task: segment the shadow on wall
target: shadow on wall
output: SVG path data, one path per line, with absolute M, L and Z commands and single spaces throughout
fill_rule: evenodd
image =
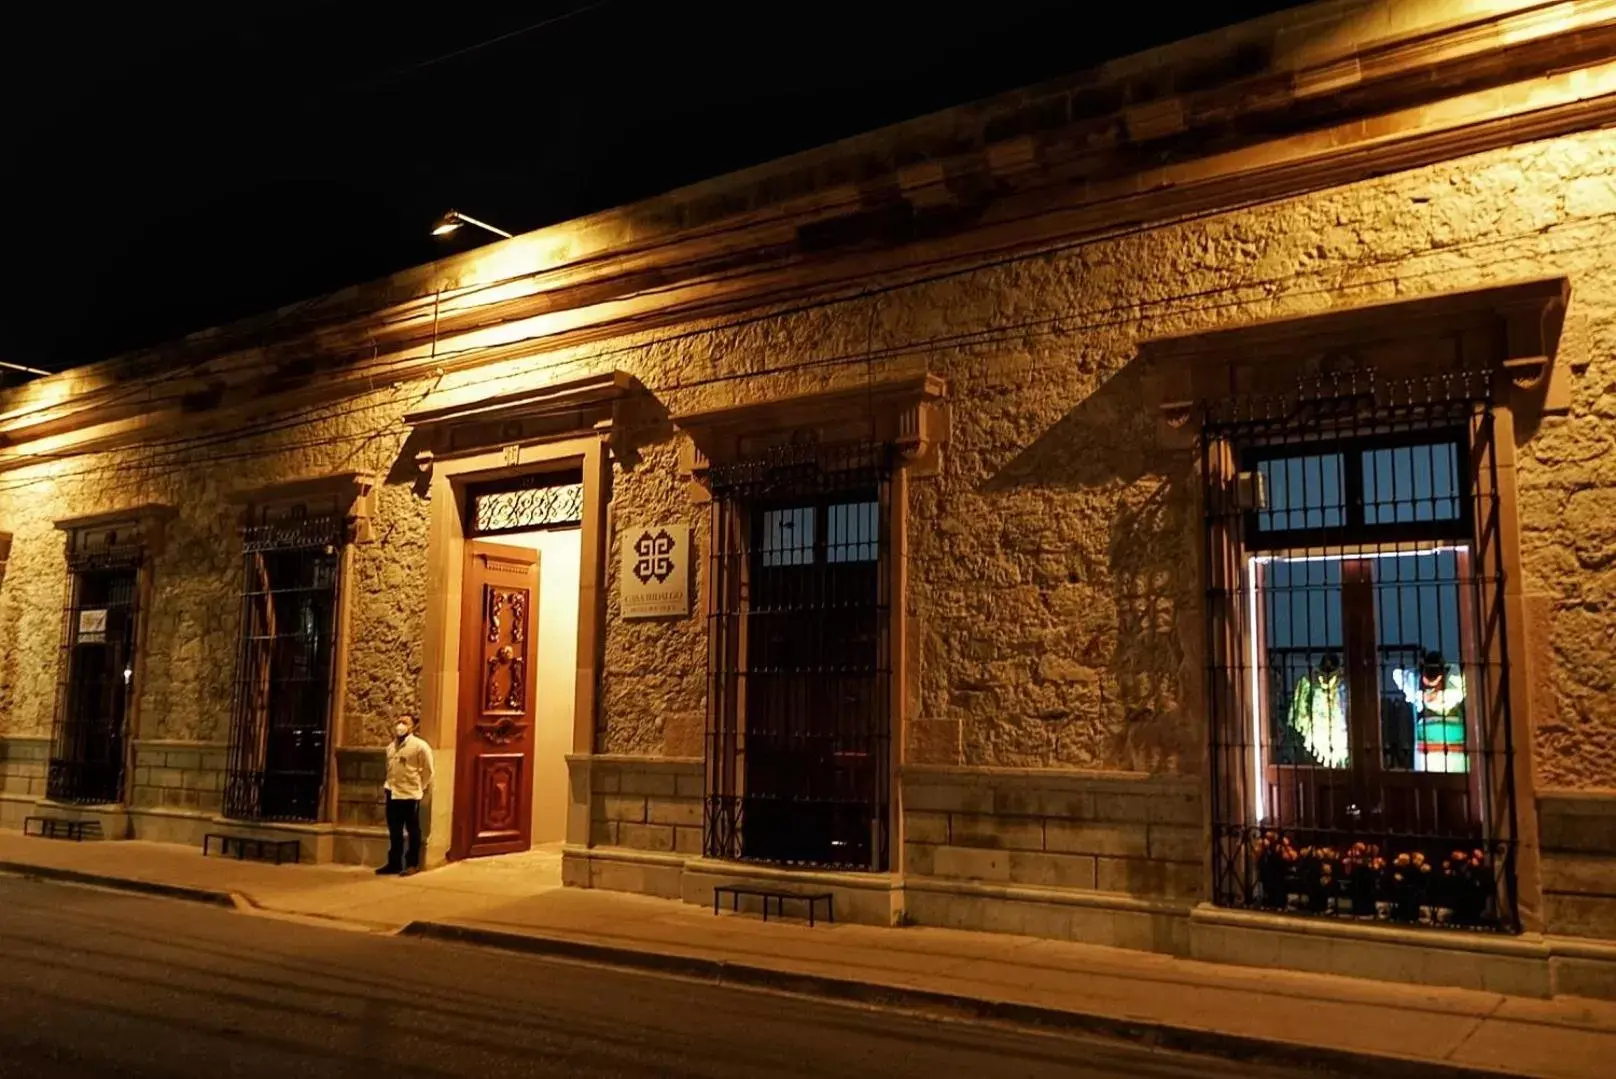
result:
M 1054 512 L 1044 541 L 1072 545 L 1073 584 L 1082 600 L 1069 612 L 1050 604 L 1070 633 L 1053 637 L 1050 651 L 1064 647 L 1063 657 L 1095 673 L 1103 700 L 1104 731 L 1098 733 L 1104 759 L 1111 766 L 1154 773 L 1198 774 L 1203 756 L 1195 720 L 1200 693 L 1200 637 L 1201 539 L 1197 525 L 1197 461 L 1192 447 L 1162 444 L 1158 381 L 1149 361 L 1137 357 L 1092 390 L 1027 447 L 999 467 L 978 490 L 985 497 L 1038 490 Z

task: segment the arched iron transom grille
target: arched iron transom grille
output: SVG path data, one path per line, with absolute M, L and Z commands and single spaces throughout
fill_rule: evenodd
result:
M 888 446 L 790 446 L 753 458 L 711 468 L 712 507 L 705 845 L 709 857 L 884 871 L 889 861 L 890 629 L 890 504 L 892 451 Z
M 1370 372 L 1310 381 L 1289 396 L 1222 402 L 1203 413 L 1202 457 L 1207 533 L 1209 697 L 1212 761 L 1215 900 L 1221 904 L 1393 921 L 1514 930 L 1517 926 L 1514 865 L 1516 836 L 1494 418 L 1487 378 L 1457 375 L 1381 385 Z
M 329 711 L 336 649 L 336 613 L 345 520 L 335 513 L 311 515 L 296 507 L 256 509 L 243 532 L 244 552 L 240 639 L 224 804 L 227 815 L 246 820 L 315 821 L 320 817 L 327 772 Z

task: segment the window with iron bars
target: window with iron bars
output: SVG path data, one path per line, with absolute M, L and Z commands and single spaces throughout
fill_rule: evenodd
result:
M 132 697 L 138 617 L 138 579 L 143 552 L 140 541 L 128 542 L 132 527 L 121 533 L 118 528 L 74 531 L 69 537 L 69 598 L 63 614 L 60 675 L 47 776 L 47 795 L 55 801 L 82 804 L 116 803 L 122 800 L 125 769 L 127 715 Z
M 328 770 L 329 716 L 337 645 L 335 635 L 345 521 L 336 513 L 311 515 L 299 507 L 254 508 L 244 529 L 241 625 L 224 804 L 227 816 L 248 820 L 311 822 L 320 819 Z
M 1515 816 L 1493 411 L 1487 378 L 1455 375 L 1387 386 L 1362 373 L 1320 380 L 1287 397 L 1222 403 L 1205 411 L 1202 442 L 1208 551 L 1208 640 L 1216 901 L 1225 905 L 1475 928 L 1516 929 Z
M 709 691 L 706 755 L 705 851 L 711 857 L 791 865 L 884 871 L 889 863 L 890 659 L 890 513 L 891 447 L 862 445 L 827 448 L 793 445 L 711 469 L 712 519 Z

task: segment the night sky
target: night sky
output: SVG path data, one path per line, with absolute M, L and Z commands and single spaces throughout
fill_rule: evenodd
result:
M 947 106 L 1034 82 L 1289 4 L 1251 1 L 1202 5 L 1196 15 L 1169 15 L 1167 6 L 1016 0 L 953 4 L 897 2 L 753 4 L 612 0 L 514 5 L 302 3 L 271 4 L 48 6 L 8 11 L 0 35 L 6 120 L 0 174 L 8 205 L 0 359 L 54 370 L 94 360 L 432 259 L 455 249 L 427 235 L 432 220 L 451 206 L 518 233 Z M 450 245 L 481 242 L 466 229 Z

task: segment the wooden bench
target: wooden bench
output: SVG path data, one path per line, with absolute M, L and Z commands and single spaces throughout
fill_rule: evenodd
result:
M 301 843 L 296 839 L 274 839 L 218 833 L 211 833 L 204 836 L 203 853 L 207 857 L 216 840 L 220 856 L 227 857 L 233 852 L 238 861 L 249 857 L 261 861 L 272 861 L 277 866 L 288 860 L 296 864 L 300 861 Z
M 807 906 L 809 927 L 815 926 L 815 916 L 818 903 L 825 902 L 827 921 L 834 923 L 833 894 L 828 892 L 818 893 L 807 893 L 767 888 L 753 885 L 720 885 L 714 887 L 714 912 L 716 916 L 720 911 L 720 895 L 729 894 L 732 901 L 732 912 L 737 911 L 740 897 L 749 896 L 761 898 L 763 903 L 763 921 L 769 920 L 770 900 L 774 900 L 777 916 L 784 917 L 784 901 L 789 900 L 803 901 Z
M 87 838 L 102 838 L 102 822 L 97 819 L 75 819 L 34 816 L 25 818 L 24 825 L 24 835 L 30 836 L 81 841 Z

